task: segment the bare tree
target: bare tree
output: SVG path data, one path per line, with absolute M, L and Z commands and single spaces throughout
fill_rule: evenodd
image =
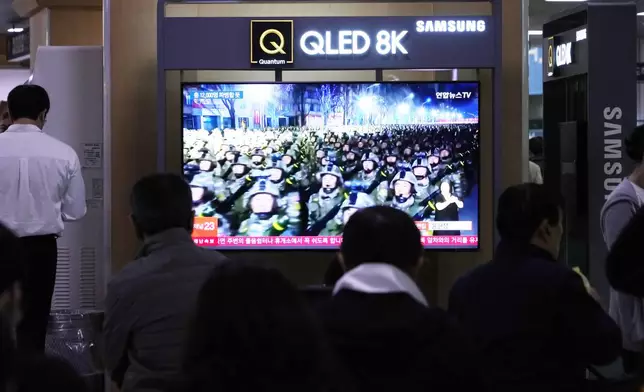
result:
M 223 98 L 219 97 L 219 98 L 228 111 L 231 122 L 231 128 L 237 128 L 236 122 L 235 105 L 235 99 L 231 98 Z M 215 86 L 215 90 L 221 92 L 233 92 L 234 85 L 223 85 L 217 84 L 213 86 Z
M 298 84 L 292 84 L 292 95 L 293 101 L 297 103 L 298 108 L 297 111 L 299 115 L 299 126 L 302 126 L 306 125 L 306 119 L 310 111 L 310 105 L 308 108 L 306 105 L 306 98 L 307 84 Z
M 351 85 L 347 84 L 346 84 L 344 85 L 343 86 L 343 96 L 342 100 L 343 114 L 343 125 L 348 125 L 349 113 L 349 107 L 351 98 L 350 93 Z
M 344 96 L 337 84 L 322 84 L 316 91 L 316 97 L 320 105 L 320 109 L 323 116 L 324 124 L 326 127 L 328 120 L 328 118 L 331 113 L 335 113 L 336 109 L 342 107 L 342 103 Z

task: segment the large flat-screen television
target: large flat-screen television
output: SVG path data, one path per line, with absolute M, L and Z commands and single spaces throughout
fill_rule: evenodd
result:
M 354 211 L 374 205 L 386 205 L 406 211 L 418 223 L 424 247 L 439 249 L 477 249 L 479 219 L 479 84 L 475 82 L 395 83 L 217 83 L 183 84 L 183 173 L 192 190 L 195 218 L 193 238 L 198 245 L 220 249 L 339 248 L 344 225 Z

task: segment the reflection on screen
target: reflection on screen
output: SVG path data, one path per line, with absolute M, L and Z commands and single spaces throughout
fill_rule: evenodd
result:
M 388 205 L 405 211 L 416 221 L 426 247 L 449 248 L 478 248 L 479 103 L 477 83 L 372 83 L 277 84 L 204 84 L 183 86 L 183 174 L 192 187 L 195 216 L 195 243 L 206 246 L 235 248 L 306 247 L 314 248 L 339 246 L 344 226 L 354 211 L 376 205 Z

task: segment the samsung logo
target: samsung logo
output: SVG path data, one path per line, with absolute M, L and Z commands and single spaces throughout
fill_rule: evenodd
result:
M 622 173 L 623 169 L 622 164 L 622 111 L 620 107 L 605 107 L 603 111 L 604 127 L 603 137 L 604 151 L 604 198 L 607 199 L 611 193 L 622 181 Z
M 483 20 L 430 20 L 424 21 L 420 20 L 416 22 L 416 31 L 420 33 L 454 33 L 477 32 L 486 32 L 486 22 Z

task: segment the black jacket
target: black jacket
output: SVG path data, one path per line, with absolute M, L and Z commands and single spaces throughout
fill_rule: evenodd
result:
M 488 387 L 496 392 L 535 391 L 580 391 L 585 389 L 585 371 L 588 366 L 608 364 L 617 358 L 621 349 L 621 336 L 619 328 L 600 306 L 587 292 L 580 277 L 573 271 L 557 262 L 546 252 L 535 247 L 517 248 L 501 243 L 493 261 L 476 269 L 459 280 L 453 288 L 450 297 L 449 310 L 473 338 L 480 356 L 484 357 L 484 372 Z
M 343 367 L 351 374 L 359 392 L 378 392 L 453 391 L 480 390 L 480 384 L 474 364 L 473 353 L 455 326 L 449 322 L 447 314 L 440 309 L 428 309 L 404 293 L 380 294 L 367 294 L 349 290 L 342 290 L 319 309 L 330 340 Z
M 615 290 L 636 296 L 644 298 L 644 264 L 642 261 L 642 241 L 644 238 L 644 208 L 640 208 L 636 214 L 623 229 L 611 248 L 606 263 L 606 271 L 609 283 Z

